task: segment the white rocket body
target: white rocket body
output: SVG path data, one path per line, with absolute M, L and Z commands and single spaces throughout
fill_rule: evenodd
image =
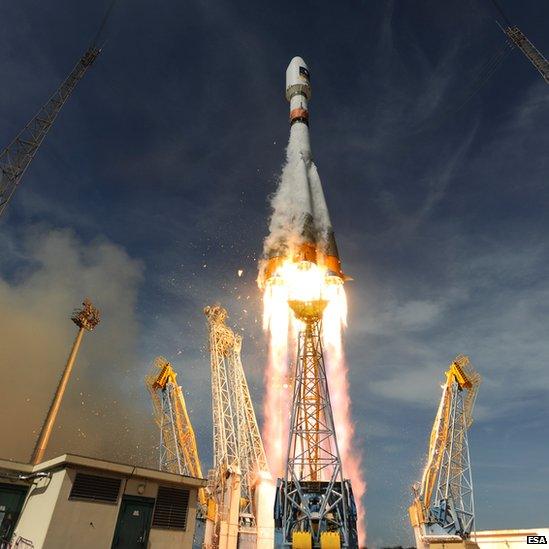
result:
M 311 98 L 310 74 L 307 65 L 301 57 L 294 57 L 290 63 L 286 71 L 286 98 L 290 103 L 290 119 L 292 126 L 295 121 L 308 122 L 308 102 Z
M 311 88 L 309 68 L 301 57 L 293 57 L 286 71 L 286 82 L 285 95 L 290 104 L 290 138 L 287 150 L 287 162 L 284 168 L 279 186 L 272 203 L 274 210 L 270 225 L 270 234 L 265 241 L 264 254 L 265 261 L 259 279 L 261 285 L 275 273 L 279 264 L 289 257 L 294 261 L 308 261 L 325 264 L 331 273 L 344 279 L 331 222 L 319 175 L 312 158 L 309 134 L 309 118 L 308 103 L 311 98 Z

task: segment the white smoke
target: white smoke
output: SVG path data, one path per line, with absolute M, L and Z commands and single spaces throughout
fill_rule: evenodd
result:
M 312 236 L 319 244 L 326 240 L 331 228 L 331 223 L 318 171 L 311 157 L 308 128 L 305 124 L 297 123 L 292 126 L 288 145 L 286 151 L 286 163 L 282 171 L 278 188 L 271 201 L 272 213 L 269 226 L 269 233 L 264 242 L 264 258 L 275 255 L 286 255 L 294 246 L 303 242 L 306 238 L 308 230 L 313 232 Z

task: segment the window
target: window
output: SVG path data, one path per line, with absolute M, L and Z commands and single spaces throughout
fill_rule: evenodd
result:
M 77 473 L 68 499 L 73 499 L 111 503 L 116 503 L 118 499 L 118 495 L 120 490 L 121 480 L 117 478 L 98 476 L 81 473 Z
M 189 489 L 184 489 L 159 486 L 153 518 L 152 525 L 155 528 L 182 530 L 186 530 L 189 498 Z

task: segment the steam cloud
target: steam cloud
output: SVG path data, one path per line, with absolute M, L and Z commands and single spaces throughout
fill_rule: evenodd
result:
M 0 266 L 4 274 L 0 280 L 0 331 L 2 338 L 0 349 L 0 374 L 2 378 L 2 410 L 3 420 L 0 424 L 0 458 L 28 461 L 76 333 L 76 328 L 68 317 L 87 295 L 101 309 L 102 321 L 93 333 L 86 333 L 61 409 L 46 457 L 69 452 L 115 460 L 151 464 L 151 451 L 158 437 L 150 416 L 150 406 L 142 383 L 143 373 L 135 353 L 138 337 L 138 323 L 135 312 L 137 293 L 142 277 L 142 267 L 119 247 L 107 241 L 84 244 L 70 231 L 52 230 L 45 233 L 34 227 L 26 235 L 22 249 L 16 250 L 16 269 L 9 274 L 10 262 L 5 257 Z

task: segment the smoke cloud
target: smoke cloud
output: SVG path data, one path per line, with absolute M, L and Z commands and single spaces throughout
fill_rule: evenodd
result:
M 297 124 L 292 127 L 289 141 L 286 152 L 286 163 L 282 172 L 277 190 L 271 199 L 272 214 L 269 226 L 269 233 L 264 242 L 264 257 L 268 258 L 274 255 L 284 256 L 289 254 L 293 246 L 298 245 L 305 241 L 317 242 L 326 244 L 332 227 L 319 175 L 311 156 L 308 132 L 308 128 L 302 124 Z
M 137 294 L 142 278 L 142 266 L 118 246 L 106 240 L 84 243 L 69 230 L 45 230 L 35 227 L 25 233 L 21 246 L 11 243 L 10 251 L 0 264 L 0 330 L 3 336 L 0 351 L 0 372 L 2 379 L 2 420 L 0 424 L 1 458 L 28 461 L 52 398 L 76 333 L 76 327 L 70 320 L 70 314 L 88 295 L 101 311 L 102 321 L 93 333 L 86 333 L 46 456 L 52 457 L 67 452 L 94 456 L 114 460 L 151 464 L 151 452 L 157 437 L 150 415 L 150 407 L 142 381 L 145 366 L 140 366 L 136 353 L 139 331 L 136 309 Z

